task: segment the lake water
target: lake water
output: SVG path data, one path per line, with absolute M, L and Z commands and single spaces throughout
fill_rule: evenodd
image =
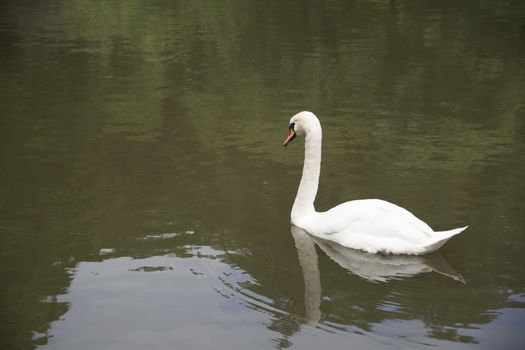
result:
M 353 1 L 55 1 L 4 1 L 0 16 L 0 349 L 390 349 L 525 349 L 525 1 L 443 1 L 439 2 Z M 469 224 L 468 230 L 448 242 L 439 252 L 418 258 L 369 255 L 320 242 L 288 224 L 302 168 L 303 139 L 283 149 L 289 118 L 300 110 L 311 110 L 319 116 L 324 130 L 323 160 L 317 207 L 320 211 L 350 199 L 382 198 L 405 207 L 439 231 Z

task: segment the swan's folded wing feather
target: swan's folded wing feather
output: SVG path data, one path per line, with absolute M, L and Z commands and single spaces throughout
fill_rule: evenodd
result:
M 423 243 L 432 237 L 433 231 L 429 226 L 405 209 L 389 202 L 376 199 L 370 199 L 366 200 L 357 200 L 344 203 L 337 206 L 324 213 L 320 213 L 315 221 L 313 229 L 320 233 L 327 235 L 332 235 L 344 233 L 346 235 L 358 235 L 376 239 L 392 239 L 404 241 L 408 243 L 419 244 Z

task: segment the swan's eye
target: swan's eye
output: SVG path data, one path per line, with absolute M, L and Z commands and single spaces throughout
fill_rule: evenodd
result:
M 294 130 L 295 126 L 295 122 L 294 124 L 293 122 L 289 124 L 289 130 L 295 131 Z

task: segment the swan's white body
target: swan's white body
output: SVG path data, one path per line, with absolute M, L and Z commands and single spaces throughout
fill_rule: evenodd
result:
M 290 133 L 284 144 L 286 146 L 295 136 L 302 133 L 306 134 L 305 147 L 305 156 L 302 176 L 297 195 L 291 211 L 291 223 L 320 238 L 332 241 L 346 247 L 362 250 L 371 253 L 412 254 L 423 254 L 432 252 L 438 249 L 453 236 L 463 231 L 466 227 L 445 231 L 436 232 L 425 223 L 406 210 L 396 205 L 383 200 L 376 199 L 358 200 L 350 201 L 339 205 L 325 212 L 317 212 L 314 207 L 314 201 L 317 193 L 320 173 L 322 137 L 322 129 L 318 119 L 312 112 L 300 112 L 291 118 L 289 127 Z

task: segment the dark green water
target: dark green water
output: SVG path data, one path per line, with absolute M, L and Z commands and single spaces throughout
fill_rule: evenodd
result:
M 525 3 L 518 1 L 363 2 L 353 1 L 57 1 L 2 1 L 0 13 L 0 343 L 1 349 L 348 349 L 442 348 L 447 349 L 522 349 L 525 345 L 525 75 Z M 431 256 L 412 258 L 369 256 L 313 242 L 304 232 L 290 231 L 289 214 L 299 180 L 303 158 L 302 140 L 285 149 L 281 146 L 290 116 L 304 109 L 317 113 L 324 127 L 323 163 L 317 206 L 322 211 L 348 199 L 383 198 L 407 208 L 438 230 L 470 224 L 469 229 Z

